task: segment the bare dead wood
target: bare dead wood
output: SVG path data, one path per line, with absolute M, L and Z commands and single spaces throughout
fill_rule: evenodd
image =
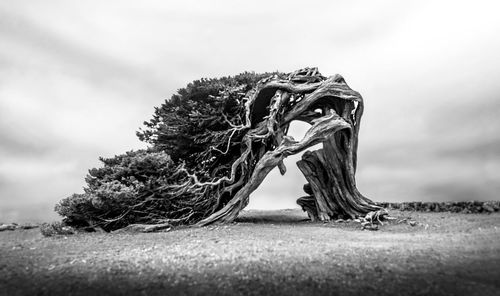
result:
M 209 216 L 197 224 L 206 225 L 212 223 L 233 221 L 241 210 L 248 204 L 250 194 L 259 186 L 270 171 L 277 165 L 283 175 L 287 171 L 282 162 L 287 156 L 299 153 L 316 144 L 323 143 L 323 149 L 305 153 L 302 160 L 297 163 L 309 183 L 310 195 L 297 201 L 313 220 L 327 221 L 339 218 L 354 218 L 381 208 L 360 194 L 356 187 L 355 176 L 359 127 L 363 109 L 363 99 L 359 93 L 349 88 L 342 76 L 338 75 L 327 78 L 323 77 L 315 68 L 306 68 L 290 74 L 287 79 L 272 77 L 261 81 L 256 88 L 247 94 L 245 122 L 241 127 L 249 129 L 241 141 L 241 156 L 232 164 L 230 176 L 208 183 L 201 183 L 193 176 L 194 186 L 220 186 L 231 189 L 222 192 L 231 192 L 231 197 Z M 286 135 L 289 125 L 294 119 L 308 122 L 312 126 L 300 142 Z

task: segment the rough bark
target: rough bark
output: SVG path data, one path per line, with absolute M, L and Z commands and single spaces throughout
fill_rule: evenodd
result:
M 354 173 L 353 168 L 349 163 L 349 158 L 345 156 L 346 151 L 337 146 L 334 139 L 323 142 L 324 148 L 311 152 L 307 151 L 302 157 L 301 161 L 297 162 L 298 167 L 302 171 L 312 190 L 312 194 L 306 197 L 302 197 L 297 201 L 313 220 L 327 221 L 331 220 L 353 218 L 364 215 L 368 212 L 380 209 L 374 203 L 362 196 L 356 188 L 354 181 Z
M 363 111 L 363 100 L 359 93 L 350 89 L 340 74 L 325 79 L 315 68 L 307 68 L 292 73 L 285 79 L 271 78 L 261 81 L 255 89 L 247 94 L 245 124 L 232 127 L 239 130 L 248 129 L 241 142 L 241 156 L 232 164 L 230 176 L 211 182 L 200 183 L 193 175 L 193 187 L 208 186 L 220 186 L 219 207 L 209 216 L 197 224 L 206 225 L 212 223 L 233 221 L 241 210 L 248 204 L 250 194 L 259 186 L 270 171 L 277 165 L 283 175 L 287 171 L 282 162 L 287 156 L 299 153 L 316 144 L 323 143 L 323 149 L 312 152 L 306 152 L 298 165 L 310 184 L 309 196 L 299 198 L 298 203 L 308 213 L 312 220 L 326 221 L 340 217 L 356 217 L 381 208 L 360 194 L 356 187 L 354 174 L 356 169 L 358 137 L 360 122 Z M 298 141 L 286 135 L 290 122 L 296 120 L 304 121 L 312 125 L 302 140 Z

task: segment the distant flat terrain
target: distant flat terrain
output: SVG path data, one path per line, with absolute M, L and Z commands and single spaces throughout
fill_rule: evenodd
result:
M 314 223 L 305 221 L 306 215 L 299 210 L 249 211 L 242 214 L 237 223 L 201 228 L 183 228 L 160 233 L 85 233 L 64 237 L 43 237 L 38 229 L 9 231 L 0 232 L 0 295 L 212 295 L 360 295 L 500 295 L 500 213 L 483 214 L 435 213 L 389 211 L 392 215 L 401 219 L 408 217 L 417 222 L 415 226 L 395 221 L 377 231 L 361 230 L 358 223 Z

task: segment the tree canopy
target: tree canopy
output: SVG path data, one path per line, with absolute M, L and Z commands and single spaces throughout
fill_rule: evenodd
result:
M 149 149 L 129 152 L 110 158 L 101 158 L 104 167 L 89 170 L 84 194 L 75 194 L 61 201 L 56 207 L 56 211 L 63 216 L 68 224 L 78 226 L 102 227 L 106 230 L 113 230 L 137 223 L 205 224 L 232 221 L 248 203 L 249 195 L 258 187 L 269 172 L 277 165 L 283 175 L 287 171 L 282 160 L 287 156 L 301 152 L 318 143 L 323 143 L 324 148 L 305 155 L 298 165 L 308 181 L 305 197 L 297 201 L 313 220 L 328 220 L 340 217 L 355 217 L 380 208 L 356 190 L 354 175 L 356 167 L 359 124 L 363 110 L 363 102 L 359 93 L 350 89 L 340 75 L 325 77 L 315 68 L 306 68 L 287 74 L 277 72 L 260 74 L 247 72 L 231 77 L 196 80 L 181 89 L 154 111 L 153 117 L 137 133 L 139 139 L 149 144 Z M 286 134 L 292 120 L 300 120 L 309 123 L 311 127 L 302 140 L 298 141 Z
M 239 153 L 237 144 L 245 130 L 233 130 L 232 125 L 241 125 L 245 117 L 245 107 L 242 101 L 242 95 L 253 89 L 260 79 L 281 73 L 269 73 L 257 74 L 249 71 L 235 76 L 195 80 L 163 102 L 161 106 L 155 107 L 153 116 L 137 133 L 138 138 L 151 146 L 146 150 L 132 151 L 109 158 L 99 158 L 104 166 L 90 169 L 85 179 L 87 185 L 84 189 L 85 194 L 74 194 L 62 200 L 55 209 L 69 225 L 82 227 L 89 226 L 98 226 L 108 230 L 115 230 L 133 223 L 156 223 L 169 222 L 183 224 L 195 223 L 214 211 L 217 207 L 216 188 L 200 188 L 181 189 L 183 185 L 190 183 L 190 172 L 201 182 L 219 178 L 230 173 L 231 165 Z

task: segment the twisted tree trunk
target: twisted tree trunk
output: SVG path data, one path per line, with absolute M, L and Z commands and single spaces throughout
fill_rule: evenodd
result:
M 305 186 L 308 196 L 299 198 L 297 202 L 309 215 L 312 220 L 326 221 L 337 218 L 356 217 L 381 208 L 373 202 L 361 195 L 357 189 L 354 176 L 356 168 L 359 125 L 363 111 L 363 100 L 359 93 L 349 88 L 342 77 L 338 75 L 328 78 L 323 77 L 315 68 L 306 68 L 290 74 L 287 80 L 272 78 L 261 81 L 254 91 L 247 95 L 245 126 L 235 128 L 249 128 L 241 143 L 241 155 L 233 164 L 230 177 L 209 184 L 212 185 L 225 184 L 223 192 L 230 197 L 219 209 L 197 224 L 204 225 L 216 222 L 229 222 L 234 220 L 238 214 L 248 203 L 250 194 L 259 186 L 270 171 L 277 165 L 283 175 L 287 171 L 282 160 L 290 155 L 299 153 L 316 144 L 323 143 L 323 149 L 312 152 L 306 152 L 297 164 L 310 184 Z M 299 142 L 287 135 L 289 124 L 294 120 L 304 121 L 312 125 L 303 138 Z
M 355 185 L 354 172 L 347 156 L 348 150 L 344 150 L 336 144 L 335 139 L 329 139 L 323 143 L 324 148 L 311 152 L 307 151 L 302 158 L 297 164 L 309 183 L 307 187 L 309 196 L 300 198 L 296 201 L 308 214 L 312 220 L 328 221 L 332 219 L 338 219 L 355 218 L 374 210 L 379 210 L 378 206 L 360 194 Z

